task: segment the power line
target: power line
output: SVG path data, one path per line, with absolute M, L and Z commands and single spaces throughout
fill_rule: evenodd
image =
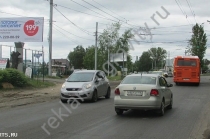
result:
M 186 18 L 189 24 L 191 24 L 188 19 L 187 16 L 187 15 L 182 9 L 180 5 L 177 1 L 178 0 L 175 0 L 178 6 L 179 7 L 183 14 Z
M 101 14 L 85 6 L 76 2 L 72 0 L 71 1 L 89 10 L 100 15 L 101 15 Z M 102 16 L 104 16 L 103 14 Z M 107 18 L 107 17 L 106 16 L 106 18 Z
M 77 25 L 70 20 L 61 12 L 55 7 L 54 8 L 65 18 L 72 24 L 79 29 L 89 35 L 91 34 L 89 34 L 90 32 L 77 26 Z
M 100 10 L 101 11 L 102 11 L 115 18 L 119 20 L 120 21 L 121 21 L 130 26 L 134 26 L 139 27 L 141 26 L 131 25 L 133 24 L 128 24 L 126 20 L 126 22 L 121 20 L 120 19 L 113 16 L 104 11 L 93 5 L 83 0 L 83 1 L 96 8 Z M 81 6 L 94 12 L 100 15 L 102 14 L 99 14 L 99 13 L 92 10 L 93 9 L 88 8 L 85 6 L 83 6 L 83 5 L 76 2 L 72 0 L 71 1 Z M 104 16 L 103 14 L 102 16 Z
M 191 6 L 188 1 L 189 0 L 186 0 L 189 8 L 190 8 L 192 14 L 196 23 L 197 23 L 196 19 L 195 18 L 195 14 L 192 10 Z
M 91 1 L 93 1 L 102 7 L 115 14 L 123 19 L 127 21 L 124 17 L 120 16 L 114 12 L 110 10 L 104 6 L 100 4 L 94 0 Z
M 2 13 L 12 15 L 23 17 L 28 17 L 28 16 L 24 16 L 22 15 L 11 13 L 0 11 L 0 13 Z M 45 21 L 43 22 L 50 21 L 48 19 L 44 19 Z M 6 17 L 6 19 L 10 19 L 10 17 Z M 37 18 L 35 17 L 31 17 L 32 18 Z M 30 17 L 29 17 L 29 18 L 30 18 Z
M 112 21 L 116 22 L 117 21 L 109 18 L 108 18 L 95 15 L 93 15 L 80 11 L 74 9 L 64 6 L 56 4 L 56 5 L 64 8 L 69 9 L 76 12 L 82 13 L 88 15 L 89 15 L 100 18 Z M 102 14 L 102 16 L 103 16 L 103 15 Z
M 157 42 L 145 41 L 131 40 L 129 41 L 131 41 L 143 43 L 172 43 L 183 42 L 181 43 L 186 42 L 188 42 L 188 40 L 176 41 L 162 42 Z
M 60 27 L 54 23 L 53 23 L 55 26 L 68 33 L 79 38 L 89 40 L 94 41 L 94 40 L 81 37 L 74 34 Z
M 120 21 L 122 21 L 120 19 L 112 15 L 111 15 L 108 13 L 95 6 L 90 3 L 85 1 L 86 0 L 81 0 L 83 1 L 89 5 L 90 5 L 95 8 L 101 11 L 114 18 Z
M 69 39 L 71 39 L 75 44 L 79 44 L 79 42 L 75 41 L 71 38 L 65 34 L 60 31 L 59 32 L 59 28 L 58 30 L 55 26 L 54 29 Z

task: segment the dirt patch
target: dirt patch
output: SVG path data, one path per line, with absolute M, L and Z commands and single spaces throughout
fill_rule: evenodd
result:
M 22 89 L 11 89 L 4 91 L 0 90 L 0 109 L 7 108 L 15 107 L 20 106 L 37 103 L 50 101 L 50 100 L 59 98 L 60 94 L 60 90 L 63 83 L 63 80 L 54 80 L 50 79 L 49 81 L 50 81 L 56 84 L 55 85 L 50 87 L 45 88 L 27 89 L 26 88 Z M 114 81 L 110 82 L 110 84 L 111 89 L 114 89 L 118 84 L 119 86 L 120 81 Z
M 45 88 L 31 89 L 12 89 L 4 91 L 1 90 L 0 93 L 0 108 L 7 108 L 19 106 L 36 103 L 41 102 L 45 102 L 50 100 L 53 99 L 59 98 L 60 93 L 60 89 L 62 85 L 62 83 L 57 83 L 53 86 Z

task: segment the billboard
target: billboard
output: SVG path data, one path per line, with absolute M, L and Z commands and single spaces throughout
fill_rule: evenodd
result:
M 34 54 L 34 58 L 35 57 L 39 59 L 42 55 L 42 53 L 37 53 L 39 54 Z
M 127 61 L 127 53 L 113 53 L 115 54 L 110 54 L 110 62 L 120 62 Z
M 7 62 L 8 59 L 4 58 L 0 58 L 0 70 L 2 70 L 6 68 Z
M 44 18 L 42 17 L 16 17 L 14 18 L 0 18 L 0 42 L 43 42 L 43 32 Z
M 0 45 L 0 58 L 2 58 L 2 45 Z

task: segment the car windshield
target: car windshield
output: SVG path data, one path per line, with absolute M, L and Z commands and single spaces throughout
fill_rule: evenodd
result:
M 67 82 L 88 82 L 93 80 L 94 74 L 95 73 L 90 72 L 86 72 L 82 73 L 80 72 L 78 73 L 72 73 L 67 80 Z
M 129 76 L 125 77 L 125 79 L 120 83 L 123 84 L 156 84 L 156 77 L 144 76 Z

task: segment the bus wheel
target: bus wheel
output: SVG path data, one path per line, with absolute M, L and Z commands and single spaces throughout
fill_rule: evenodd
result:
M 197 83 L 194 85 L 199 86 L 200 83 Z
M 176 82 L 177 87 L 178 85 L 180 84 Z

